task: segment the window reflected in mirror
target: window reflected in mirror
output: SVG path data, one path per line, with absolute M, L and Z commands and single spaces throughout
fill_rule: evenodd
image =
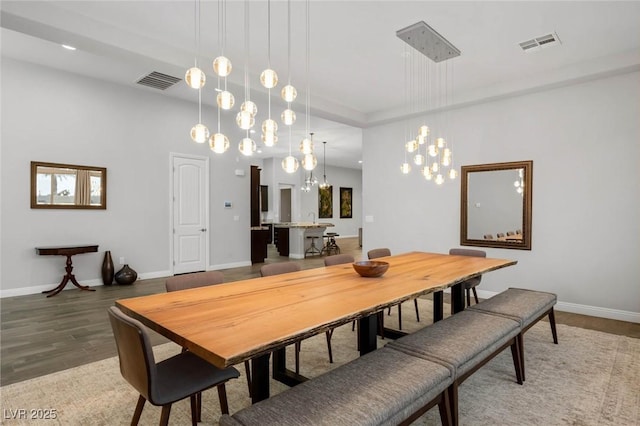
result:
M 521 162 L 500 163 L 466 166 L 462 166 L 461 217 L 461 245 L 467 245 L 531 250 L 531 211 L 532 161 Z
M 31 208 L 74 209 L 106 209 L 106 168 L 52 163 L 31 162 Z

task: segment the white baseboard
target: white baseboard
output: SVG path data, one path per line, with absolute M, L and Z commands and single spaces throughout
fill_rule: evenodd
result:
M 58 283 L 53 284 L 34 286 L 10 289 L 6 289 L 0 290 L 0 298 L 19 296 L 42 293 L 43 291 L 47 291 L 57 287 Z M 93 280 L 88 280 L 78 281 L 82 285 L 92 287 L 104 285 L 101 279 L 91 279 Z M 71 289 L 78 289 L 72 283 L 68 283 L 63 291 Z
M 636 323 L 640 323 L 640 312 L 636 312 L 612 309 L 608 308 L 558 301 L 554 309 L 558 311 L 566 312 L 610 319 Z M 479 298 L 484 299 L 491 297 L 499 293 L 497 292 L 483 290 L 477 289 Z
M 149 279 L 153 279 L 166 277 L 171 276 L 171 274 L 170 270 L 164 270 L 166 271 L 162 271 L 143 273 L 139 274 L 138 277 L 139 280 L 144 279 L 144 280 Z
M 357 235 L 341 235 L 334 238 L 337 238 L 335 239 L 350 238 L 356 238 L 359 236 Z
M 235 268 L 240 267 L 251 266 L 251 262 L 252 261 L 248 260 L 247 261 L 235 262 L 231 263 L 223 264 L 210 265 L 207 269 L 208 270 L 217 270 Z

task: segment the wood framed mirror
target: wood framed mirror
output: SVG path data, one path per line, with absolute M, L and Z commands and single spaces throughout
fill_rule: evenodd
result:
M 532 186 L 533 161 L 512 162 L 461 166 L 461 210 L 460 245 L 513 249 L 531 250 Z
M 38 209 L 106 209 L 107 168 L 99 167 L 41 162 L 31 162 L 31 208 Z

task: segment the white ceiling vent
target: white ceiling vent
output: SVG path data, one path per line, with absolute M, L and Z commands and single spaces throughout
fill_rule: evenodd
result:
M 519 46 L 526 52 L 530 52 L 540 50 L 540 49 L 561 44 L 561 42 L 557 34 L 555 32 L 519 43 Z
M 160 90 L 164 90 L 172 86 L 183 79 L 176 77 L 153 71 L 140 79 L 135 83 Z

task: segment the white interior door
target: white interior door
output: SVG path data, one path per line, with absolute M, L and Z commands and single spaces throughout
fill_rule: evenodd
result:
M 207 193 L 208 171 L 208 159 L 204 158 L 173 156 L 172 163 L 173 205 L 173 270 L 174 274 L 206 270 L 208 259 L 207 251 L 208 231 L 207 227 L 208 221 L 208 202 Z

